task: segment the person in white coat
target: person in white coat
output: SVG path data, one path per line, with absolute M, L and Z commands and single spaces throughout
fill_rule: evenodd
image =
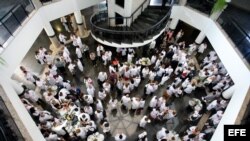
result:
M 103 90 L 105 89 L 100 89 L 98 93 L 98 95 L 99 99 L 104 100 L 105 99 L 107 95 L 105 91 Z
M 128 94 L 123 96 L 122 95 L 121 101 L 122 105 L 128 110 L 130 109 L 131 105 L 131 100 Z
M 66 36 L 61 33 L 59 33 L 59 37 L 58 37 L 61 44 L 66 44 Z
M 154 97 L 150 100 L 149 106 L 150 108 L 154 108 L 158 106 L 157 105 L 158 100 L 156 96 L 152 96 Z
M 140 121 L 139 126 L 139 127 L 144 128 L 146 127 L 146 124 L 151 122 L 152 121 L 148 118 L 149 117 L 145 115 Z
M 95 89 L 92 85 L 88 85 L 87 91 L 88 95 L 92 95 L 90 96 L 95 97 Z
M 69 22 L 67 21 L 66 16 L 65 18 L 64 16 L 60 18 L 60 20 L 64 27 L 67 32 L 70 32 L 69 28 L 67 23 Z
M 166 137 L 169 132 L 166 128 L 162 127 L 163 128 L 156 133 L 156 137 L 159 141 L 160 140 Z
M 159 85 L 161 86 L 165 84 L 165 83 L 169 78 L 169 74 L 167 73 L 165 74 L 164 74 Z
M 83 51 L 84 46 L 80 37 L 78 35 L 76 38 L 76 42 L 78 46 L 79 46 L 82 51 Z
M 117 109 L 117 103 L 118 103 L 117 99 L 110 99 L 109 103 L 110 109 L 110 111 L 114 111 L 112 110 Z
M 79 46 L 76 46 L 76 48 L 75 52 L 77 56 L 77 58 L 82 60 L 82 52 Z
M 77 65 L 78 69 L 82 72 L 84 71 L 84 68 L 81 61 L 79 60 L 81 59 L 77 59 Z

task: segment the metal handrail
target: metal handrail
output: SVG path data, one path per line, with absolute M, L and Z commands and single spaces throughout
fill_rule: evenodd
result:
M 159 31 L 161 28 L 161 30 L 165 27 L 169 17 L 170 17 L 171 9 L 172 5 L 171 7 L 170 5 L 169 10 L 162 18 L 162 19 L 155 24 L 150 27 L 146 29 L 130 31 L 128 31 L 123 26 L 124 30 L 114 30 L 105 28 L 98 26 L 97 27 L 97 23 L 102 22 L 107 22 L 108 18 L 108 14 L 106 10 L 102 11 L 99 12 L 91 16 L 90 20 L 91 26 L 91 30 L 92 34 L 96 36 L 96 37 L 100 37 L 100 39 L 105 40 L 105 38 L 110 39 L 115 39 L 114 41 L 122 42 L 125 41 L 133 42 L 136 41 L 140 41 L 140 42 L 146 38 L 152 35 L 154 35 L 157 33 L 154 31 Z M 108 37 L 112 36 L 111 37 L 111 38 Z
M 148 0 L 143 0 L 145 1 L 138 6 L 138 7 L 130 16 L 126 17 L 108 17 L 108 20 L 113 19 L 126 19 L 126 27 L 127 25 L 127 21 L 128 19 L 132 19 L 133 22 L 134 13 L 135 14 L 140 8 L 141 10 L 141 12 L 142 14 L 143 6 Z M 150 1 L 149 2 L 150 4 Z M 110 25 L 109 24 L 109 26 L 110 26 Z
M 241 32 L 248 38 L 250 39 L 250 36 L 242 27 L 234 18 L 230 17 L 230 19 L 232 22 L 239 30 Z
M 169 16 L 170 16 L 171 10 L 169 10 L 167 14 L 157 23 L 151 27 L 147 29 L 140 31 L 141 30 L 137 31 L 120 31 L 109 29 L 103 28 L 98 26 L 93 23 L 93 19 L 96 15 L 97 17 L 97 14 L 95 14 L 91 16 L 90 21 L 91 25 L 97 29 L 108 32 L 115 33 L 143 33 L 150 30 L 155 28 L 155 27 L 159 25 Z M 103 11 L 100 11 L 98 14 L 102 13 L 106 13 L 107 15 L 107 10 Z M 105 17 L 105 19 L 108 19 L 108 17 Z

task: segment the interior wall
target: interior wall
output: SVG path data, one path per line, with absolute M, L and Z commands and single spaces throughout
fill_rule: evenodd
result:
M 4 97 L 4 101 L 9 104 L 8 107 L 11 112 L 13 117 L 15 118 L 15 122 L 19 125 L 18 127 L 27 141 L 45 141 L 45 140 L 38 128 L 35 124 L 31 117 L 18 96 L 11 83 L 11 77 L 14 72 L 18 67 L 23 59 L 34 43 L 41 32 L 49 22 L 53 20 L 63 16 L 74 12 L 78 7 L 74 6 L 79 4 L 78 10 L 84 9 L 93 5 L 96 5 L 104 0 L 83 0 L 85 1 L 79 0 L 63 0 L 61 1 L 44 6 L 34 12 L 27 21 L 21 28 L 19 32 L 2 53 L 1 56 L 7 63 L 4 65 L 0 65 L 0 72 L 1 76 L 0 79 L 0 83 L 5 93 L 1 93 L 2 97 Z
M 250 73 L 248 69 L 243 62 L 239 55 L 236 53 L 234 45 L 230 40 L 225 33 L 219 26 L 219 25 L 209 18 L 189 8 L 181 6 L 174 6 L 172 10 L 171 18 L 176 18 L 183 21 L 188 24 L 197 28 L 206 34 L 207 37 L 216 52 L 224 65 L 235 84 L 235 91 L 221 121 L 218 126 L 212 138 L 212 141 L 224 140 L 223 139 L 224 124 L 234 124 L 240 111 L 242 106 L 242 102 L 243 102 L 247 94 L 248 89 L 250 85 Z

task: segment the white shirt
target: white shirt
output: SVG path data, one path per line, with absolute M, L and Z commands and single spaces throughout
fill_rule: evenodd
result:
M 154 64 L 155 63 L 157 58 L 156 57 L 154 54 L 153 57 L 152 55 L 150 62 L 151 60 L 151 64 Z
M 117 102 L 118 102 L 116 98 L 113 102 L 112 99 L 110 99 L 109 104 L 109 105 L 111 109 L 112 110 L 117 108 Z
M 149 118 L 148 120 L 146 120 L 147 116 L 144 116 L 140 121 L 139 126 L 144 128 L 146 125 L 146 124 L 150 122 Z
M 130 86 L 129 85 L 125 86 L 127 85 L 123 85 L 123 94 L 126 94 L 132 92 L 130 90 Z
M 106 83 L 103 83 L 103 89 L 108 93 L 110 93 L 111 86 L 108 82 L 104 82 Z
M 136 99 L 138 98 L 134 97 L 132 99 L 132 105 L 131 109 L 138 109 L 140 105 L 140 101 Z
M 140 106 L 139 104 L 140 108 L 144 108 L 145 102 L 145 100 L 140 100 Z
M 142 71 L 142 77 L 145 78 L 149 73 L 149 69 L 147 68 L 143 68 Z
M 188 84 L 186 88 L 183 90 L 188 94 L 190 94 L 194 89 L 195 91 L 195 87 L 190 84 Z
M 130 97 L 124 96 L 123 95 L 121 100 L 124 106 L 126 106 L 129 110 L 130 104 L 131 106 L 131 101 Z
M 150 102 L 149 105 L 151 108 L 158 106 L 157 105 L 157 101 L 156 96 L 153 96 L 153 97 Z
M 80 129 L 80 132 L 76 134 L 76 135 L 82 139 L 85 139 L 86 137 L 86 130 L 85 132 L 84 127 L 81 127 L 77 129 Z
M 154 41 L 156 40 L 152 41 L 149 48 L 152 49 L 154 49 L 156 44 L 156 41 Z
M 73 63 L 69 64 L 68 68 L 71 73 L 74 73 L 75 65 L 76 64 L 71 64 Z
M 97 47 L 97 56 L 100 57 L 101 55 L 101 50 L 103 53 L 104 50 L 103 45 L 102 47 L 101 45 Z
M 86 95 L 85 94 L 84 99 L 88 104 L 92 104 L 93 103 L 93 99 L 92 95 Z
M 93 108 L 90 106 L 84 106 L 84 112 L 90 115 L 94 114 L 93 113 Z
M 92 86 L 91 86 L 87 88 L 87 93 L 93 97 L 96 97 L 94 96 L 95 92 L 95 88 Z
M 66 36 L 64 36 L 64 35 L 60 33 L 59 36 L 60 43 L 61 42 L 65 43 L 66 41 Z
M 103 111 L 103 107 L 102 103 L 98 98 L 96 105 L 96 109 L 102 111 Z
M 104 118 L 103 113 L 104 112 L 99 112 L 99 114 L 96 110 L 95 113 L 95 114 L 98 121 L 102 120 Z
M 155 109 L 155 108 L 150 112 L 150 116 L 154 119 L 156 119 L 159 113 L 160 112 Z
M 199 53 L 203 53 L 204 51 L 207 47 L 207 45 L 203 43 L 199 46 L 198 51 Z
M 166 130 L 168 130 L 163 127 L 160 131 L 157 132 L 156 137 L 158 140 L 163 139 L 165 136 L 166 138 L 167 133 L 166 135 Z
M 104 82 L 107 78 L 107 73 L 105 72 L 99 72 L 98 76 L 98 80 L 101 80 L 99 81 Z
M 24 96 L 25 98 L 30 100 L 34 103 L 38 101 L 39 97 L 38 97 L 35 92 L 36 91 L 30 90 L 24 94 Z
M 76 48 L 76 51 L 75 52 L 77 56 L 79 59 L 82 58 L 82 53 L 80 49 L 81 48 Z
M 98 93 L 99 98 L 102 100 L 104 100 L 106 96 L 106 95 L 105 91 L 101 92 L 100 90 Z
M 45 137 L 46 141 L 57 141 L 58 139 L 58 138 L 57 134 L 50 133 L 48 137 L 46 139 Z
M 210 110 L 214 108 L 218 105 L 217 102 L 217 100 L 212 101 L 207 107 L 207 110 Z
M 78 68 L 82 73 L 84 69 L 82 64 L 80 60 L 78 58 L 77 65 Z
M 146 87 L 146 94 L 148 95 L 152 93 L 153 91 L 154 93 L 154 85 L 148 84 L 144 87 Z

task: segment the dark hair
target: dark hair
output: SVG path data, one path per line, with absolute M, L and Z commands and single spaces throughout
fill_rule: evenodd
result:
M 119 136 L 119 137 L 121 140 L 123 136 L 122 135 L 121 133 Z

